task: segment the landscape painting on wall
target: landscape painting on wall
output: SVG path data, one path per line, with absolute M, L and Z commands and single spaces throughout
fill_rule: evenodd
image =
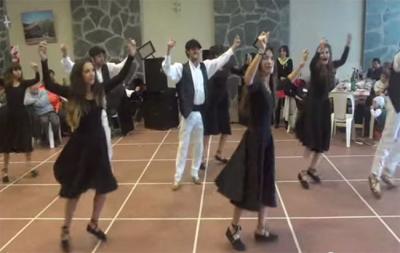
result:
M 49 43 L 56 43 L 57 41 L 56 37 L 53 12 L 50 10 L 43 11 L 39 11 L 25 12 L 21 14 L 21 18 L 24 31 L 25 40 L 28 45 L 32 45 L 37 44 L 41 41 L 45 40 Z

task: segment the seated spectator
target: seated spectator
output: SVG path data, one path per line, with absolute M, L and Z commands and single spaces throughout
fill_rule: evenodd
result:
M 374 91 L 376 96 L 379 96 L 385 94 L 387 88 L 389 83 L 390 73 L 390 71 L 386 69 L 382 71 L 381 75 L 379 80 L 375 82 L 374 87 Z
M 381 62 L 379 58 L 374 58 L 372 61 L 372 66 L 369 70 L 368 68 L 367 77 L 373 80 L 379 80 L 380 78 L 380 76 L 383 70 L 383 67 L 381 66 Z
M 61 142 L 59 137 L 60 121 L 59 117 L 54 108 L 50 102 L 48 93 L 45 89 L 40 89 L 40 85 L 34 85 L 27 90 L 24 103 L 26 105 L 32 105 L 35 115 L 39 118 L 40 122 L 42 137 L 42 143 L 48 145 L 49 143 L 48 137 L 49 131 L 49 123 L 51 124 L 52 130 L 54 134 L 55 144 L 57 147 Z

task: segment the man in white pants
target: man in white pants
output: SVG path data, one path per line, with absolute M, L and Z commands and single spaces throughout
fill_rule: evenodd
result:
M 377 148 L 372 168 L 372 173 L 369 177 L 369 183 L 371 191 L 376 198 L 380 198 L 382 194 L 380 184 L 381 179 L 387 185 L 389 189 L 396 187 L 396 186 L 392 178 L 395 175 L 396 169 L 400 162 L 400 52 L 395 55 L 388 88 L 388 95 L 386 103 L 387 115 L 385 126 L 381 139 Z
M 202 113 L 207 96 L 207 80 L 213 76 L 217 71 L 227 63 L 240 44 L 240 38 L 237 36 L 234 41 L 232 47 L 217 59 L 201 61 L 201 46 L 199 42 L 193 39 L 188 41 L 185 46 L 187 56 L 189 60 L 186 64 L 177 63 L 171 64 L 171 58 L 170 53 L 176 42 L 171 39 L 168 43 L 167 54 L 162 64 L 162 67 L 165 73 L 172 81 L 177 82 L 176 86 L 178 95 L 180 112 L 183 117 L 180 125 L 179 138 L 179 143 L 176 161 L 176 170 L 173 187 L 173 191 L 180 188 L 190 142 L 192 140 L 193 153 L 192 170 L 192 179 L 195 184 L 201 183 L 198 173 L 202 162 L 203 150 L 203 124 Z

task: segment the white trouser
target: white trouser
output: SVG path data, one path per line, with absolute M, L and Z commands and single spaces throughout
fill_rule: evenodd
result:
M 184 171 L 190 142 L 192 141 L 192 149 L 193 153 L 192 158 L 192 177 L 198 177 L 199 169 L 202 161 L 203 151 L 203 137 L 204 131 L 202 117 L 200 112 L 191 112 L 187 118 L 182 118 L 180 125 L 179 136 L 179 143 L 176 160 L 176 165 L 175 182 L 180 182 L 182 178 Z
M 107 143 L 108 153 L 110 161 L 112 160 L 112 154 L 113 154 L 111 138 L 111 130 L 110 128 L 108 119 L 106 111 L 103 108 L 101 118 L 103 127 L 105 132 Z
M 379 180 L 381 177 L 384 169 L 386 169 L 389 176 L 394 176 L 396 168 L 400 161 L 400 113 L 396 113 L 392 104 L 389 97 L 386 101 L 387 116 L 384 129 L 378 146 L 376 152 L 372 167 L 372 172 Z

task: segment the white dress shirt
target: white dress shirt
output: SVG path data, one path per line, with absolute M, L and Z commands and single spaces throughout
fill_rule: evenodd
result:
M 194 104 L 199 105 L 204 104 L 205 100 L 204 85 L 203 75 L 201 70 L 200 65 L 196 66 L 189 60 L 189 64 L 193 80 L 195 93 L 194 96 Z M 209 79 L 220 69 L 226 64 L 234 53 L 232 49 L 229 49 L 223 54 L 217 58 L 210 60 L 206 60 L 203 62 L 206 68 L 208 77 Z M 168 54 L 162 64 L 163 71 L 171 80 L 177 83 L 181 80 L 182 76 L 183 66 L 181 63 L 177 63 L 171 64 L 171 56 Z
M 120 72 L 124 65 L 127 58 L 126 57 L 123 61 L 117 64 L 116 63 L 106 62 L 110 74 L 110 78 L 114 77 L 115 76 Z M 68 74 L 70 74 L 75 63 L 73 62 L 69 56 L 66 57 L 61 59 L 61 62 L 64 67 L 65 72 Z M 103 74 L 101 68 L 95 70 L 97 79 L 98 80 L 100 84 L 101 83 L 104 81 L 103 76 Z

